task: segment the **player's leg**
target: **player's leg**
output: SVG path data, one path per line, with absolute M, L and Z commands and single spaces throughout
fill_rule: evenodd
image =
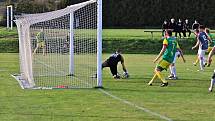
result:
M 33 56 L 35 54 L 40 45 L 40 43 L 37 43 L 37 45 L 35 49 L 34 48 Z
M 171 74 L 172 76 L 168 78 L 171 79 L 177 79 L 176 70 L 176 66 L 175 65 L 177 57 L 180 55 L 180 52 L 177 51 L 175 54 L 174 60 L 173 61 L 171 65 L 170 66 L 171 70 Z
M 40 43 L 43 44 L 41 46 L 43 50 L 43 56 L 45 56 L 46 50 L 45 42 Z
M 212 57 L 215 51 L 215 47 L 213 47 L 208 56 L 207 62 L 208 61 L 207 63 L 209 64 L 207 66 L 209 67 L 210 66 L 212 61 Z
M 157 78 L 157 74 L 155 72 L 151 80 L 149 80 L 151 81 L 147 83 L 149 84 L 147 85 L 152 86 L 153 81 Z
M 195 67 L 199 62 L 199 56 L 198 53 L 194 63 L 193 64 Z
M 161 87 L 168 86 L 168 82 L 166 81 L 164 77 L 161 73 L 161 71 L 164 69 L 157 68 L 156 67 L 155 72 L 158 77 L 162 82 Z
M 172 78 L 174 75 L 173 76 L 172 64 L 169 66 L 170 72 L 170 76 L 169 74 L 168 78 Z
M 176 67 L 174 62 L 172 65 L 172 69 L 173 77 L 172 79 L 177 79 L 176 71 Z
M 176 38 L 178 34 L 178 30 L 176 30 L 175 32 L 175 36 Z
M 120 77 L 117 73 L 117 65 L 111 65 L 110 68 L 110 70 L 114 79 L 120 79 Z
M 186 37 L 186 30 L 182 30 L 183 36 L 184 37 Z
M 102 69 L 106 67 L 110 67 L 107 61 L 104 61 L 102 64 Z
M 215 81 L 215 69 L 214 72 L 212 76 L 210 85 L 209 90 L 209 92 L 212 92 Z
M 179 30 L 179 36 L 181 39 L 181 32 L 183 31 Z
M 173 63 L 170 65 L 171 73 L 168 77 L 170 79 L 177 79 L 176 72 L 176 70 L 175 63 Z
M 102 63 L 102 69 L 106 67 L 110 67 L 107 61 L 106 61 Z M 93 75 L 92 78 L 97 78 L 97 73 Z
M 155 71 L 155 74 L 152 79 L 148 84 L 148 85 L 152 85 L 153 82 L 156 78 L 157 76 L 162 82 L 161 86 L 164 87 L 162 86 L 167 86 L 168 84 L 168 83 L 165 79 L 161 73 L 162 70 L 163 72 L 163 70 L 168 68 L 170 64 L 171 63 L 166 62 L 168 61 L 162 60 L 158 63 L 157 68 L 156 66 L 154 73 Z
M 205 59 L 204 55 L 205 57 L 205 50 L 201 50 L 200 48 L 199 54 L 199 58 L 200 66 L 200 70 L 203 71 L 204 69 L 204 65 Z
M 191 30 L 188 30 L 189 34 L 188 36 L 189 38 L 191 34 Z

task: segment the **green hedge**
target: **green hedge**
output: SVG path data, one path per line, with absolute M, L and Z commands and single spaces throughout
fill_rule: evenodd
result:
M 110 53 L 114 52 L 117 48 L 119 48 L 123 50 L 123 53 L 134 53 L 138 54 L 145 53 L 150 54 L 159 53 L 161 48 L 162 48 L 162 40 L 154 39 L 155 40 L 145 39 L 127 39 L 129 40 L 123 39 L 125 40 L 119 39 L 104 39 L 103 42 L 103 52 L 106 53 Z M 4 38 L 0 39 L 0 52 L 3 53 L 7 52 L 8 53 L 18 53 L 18 39 L 14 38 L 10 39 L 2 39 Z M 182 39 L 178 40 L 180 46 L 186 55 L 187 54 L 195 54 L 196 52 L 197 51 L 192 51 L 191 48 L 195 43 L 196 41 L 192 38 L 188 39 Z
M 8 38 L 1 38 L 0 41 L 0 52 L 3 53 L 18 53 L 18 50 L 19 46 L 18 39 L 16 38 L 10 38 L 12 39 Z
M 103 41 L 103 52 L 106 53 L 111 53 L 118 48 L 122 49 L 123 51 L 123 53 L 149 53 L 147 54 L 159 53 L 162 47 L 162 40 L 154 39 L 155 40 L 144 39 L 140 39 L 122 40 L 115 39 L 109 40 L 111 39 L 107 39 Z M 195 54 L 196 52 L 197 51 L 192 51 L 191 48 L 195 43 L 196 42 L 194 38 L 189 38 L 191 39 L 179 39 L 178 41 L 180 46 L 184 52 L 184 53 L 189 54 Z

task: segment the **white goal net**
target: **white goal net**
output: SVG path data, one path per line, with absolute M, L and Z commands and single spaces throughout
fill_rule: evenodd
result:
M 97 18 L 102 16 L 97 12 L 99 9 L 97 1 L 93 0 L 69 6 L 67 8 L 55 11 L 45 13 L 33 14 L 24 14 L 20 16 L 16 16 L 16 22 L 19 35 L 20 64 L 21 74 L 15 76 L 23 88 L 84 88 L 101 87 L 101 36 L 101 23 L 97 23 L 102 19 Z

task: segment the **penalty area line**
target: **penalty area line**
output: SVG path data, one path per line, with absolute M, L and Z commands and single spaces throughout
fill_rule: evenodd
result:
M 148 109 L 137 105 L 133 103 L 123 99 L 114 95 L 113 95 L 110 93 L 102 89 L 99 89 L 101 92 L 108 96 L 110 96 L 110 97 L 123 103 L 133 107 L 135 108 L 143 111 L 154 116 L 156 116 L 167 121 L 173 121 L 173 120 L 165 116 L 158 113 L 152 111 Z

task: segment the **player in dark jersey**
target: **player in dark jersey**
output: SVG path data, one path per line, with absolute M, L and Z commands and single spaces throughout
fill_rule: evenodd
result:
M 123 71 L 124 71 L 124 74 L 123 74 L 127 79 L 128 77 L 129 76 L 126 68 L 124 63 L 124 59 L 122 55 L 121 54 L 121 50 L 118 49 L 118 50 L 109 57 L 106 61 L 102 63 L 102 69 L 106 67 L 109 67 L 111 72 L 113 76 L 113 78 L 118 79 L 121 77 L 118 75 L 117 68 L 118 62 L 121 62 Z
M 199 33 L 197 42 L 195 46 L 191 48 L 194 49 L 197 47 L 199 47 L 198 53 L 200 64 L 200 70 L 202 71 L 204 70 L 204 66 L 206 62 L 205 55 L 205 53 L 208 49 L 208 42 L 211 41 L 210 37 L 208 35 L 205 31 L 205 27 L 202 25 L 200 25 L 199 29 Z

